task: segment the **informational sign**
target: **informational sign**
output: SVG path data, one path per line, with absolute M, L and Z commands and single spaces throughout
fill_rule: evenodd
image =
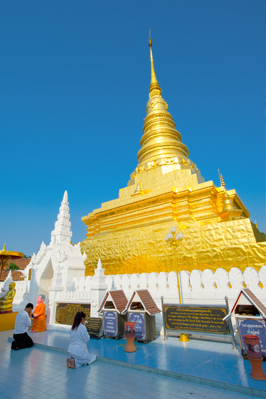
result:
M 88 319 L 87 323 L 87 330 L 90 336 L 90 338 L 98 339 L 100 338 L 99 336 L 102 324 L 102 318 L 92 318 L 92 317 Z
M 109 312 L 104 312 L 104 335 L 106 336 L 110 336 L 112 337 L 117 336 L 117 312 L 107 311 Z
M 244 319 L 238 318 L 236 318 L 237 322 L 239 335 L 241 340 L 242 354 L 242 355 L 246 356 L 247 354 L 246 347 L 244 342 L 243 335 L 256 335 L 259 337 L 260 341 L 261 352 L 263 357 L 266 357 L 266 321 L 264 320 L 249 319 L 243 318 Z
M 138 340 L 145 340 L 145 325 L 144 314 L 140 313 L 129 313 L 129 322 L 135 322 L 135 339 Z
M 90 304 L 62 303 L 57 303 L 56 310 L 55 323 L 62 324 L 72 325 L 74 320 L 74 318 L 77 312 L 83 312 L 87 315 L 86 316 L 87 319 L 90 315 Z
M 228 323 L 223 321 L 223 319 L 227 313 L 226 307 L 214 307 L 191 305 L 165 305 L 164 308 L 165 315 L 166 329 L 200 332 L 219 334 L 230 334 Z

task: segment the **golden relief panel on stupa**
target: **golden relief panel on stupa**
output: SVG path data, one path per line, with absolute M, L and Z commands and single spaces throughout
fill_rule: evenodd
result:
M 169 247 L 163 238 L 173 224 L 172 222 L 137 228 L 97 236 L 83 241 L 81 250 L 87 252 L 86 275 L 93 275 L 99 257 L 107 274 L 143 273 L 184 270 L 191 271 L 195 269 L 203 270 L 207 268 L 214 270 L 220 267 L 228 271 L 233 267 L 237 267 L 243 270 L 247 267 L 251 266 L 258 270 L 265 262 L 266 243 L 257 243 L 252 235 L 250 221 L 246 219 L 237 220 L 237 231 L 235 222 L 230 222 L 213 224 L 211 229 L 208 225 L 202 226 L 190 226 L 182 230 L 184 238 L 175 251 Z M 229 248 L 227 242 L 232 242 Z

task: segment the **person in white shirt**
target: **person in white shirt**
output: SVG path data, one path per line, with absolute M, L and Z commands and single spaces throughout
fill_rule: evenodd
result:
M 28 328 L 31 324 L 31 320 L 30 318 L 32 314 L 33 309 L 33 305 L 32 303 L 28 303 L 25 308 L 25 309 L 20 312 L 19 313 L 16 317 L 15 322 L 15 327 L 13 335 L 14 341 L 12 342 L 11 349 L 16 350 L 22 349 L 25 348 L 29 348 L 33 346 L 33 342 L 31 338 L 27 333 L 28 329 Z
M 67 350 L 72 359 L 67 358 L 67 368 L 77 368 L 83 365 L 90 364 L 96 361 L 96 356 L 90 355 L 88 351 L 87 344 L 90 338 L 90 337 L 85 326 L 88 323 L 85 323 L 85 318 L 86 316 L 84 312 L 78 312 L 75 317 L 70 333 L 70 343 Z

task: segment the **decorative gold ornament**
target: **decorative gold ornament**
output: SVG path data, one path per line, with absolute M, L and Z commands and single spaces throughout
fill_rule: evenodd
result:
M 218 174 L 220 179 L 221 185 L 221 187 L 225 187 L 225 183 L 222 175 L 220 173 L 218 168 Z
M 181 334 L 179 340 L 181 342 L 189 342 L 190 340 L 187 335 L 188 334 L 182 333 Z

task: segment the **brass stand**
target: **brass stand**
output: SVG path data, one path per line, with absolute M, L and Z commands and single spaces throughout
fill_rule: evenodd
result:
M 183 342 L 187 342 L 190 341 L 190 340 L 187 335 L 188 334 L 182 333 L 181 334 L 179 340 L 179 341 Z

